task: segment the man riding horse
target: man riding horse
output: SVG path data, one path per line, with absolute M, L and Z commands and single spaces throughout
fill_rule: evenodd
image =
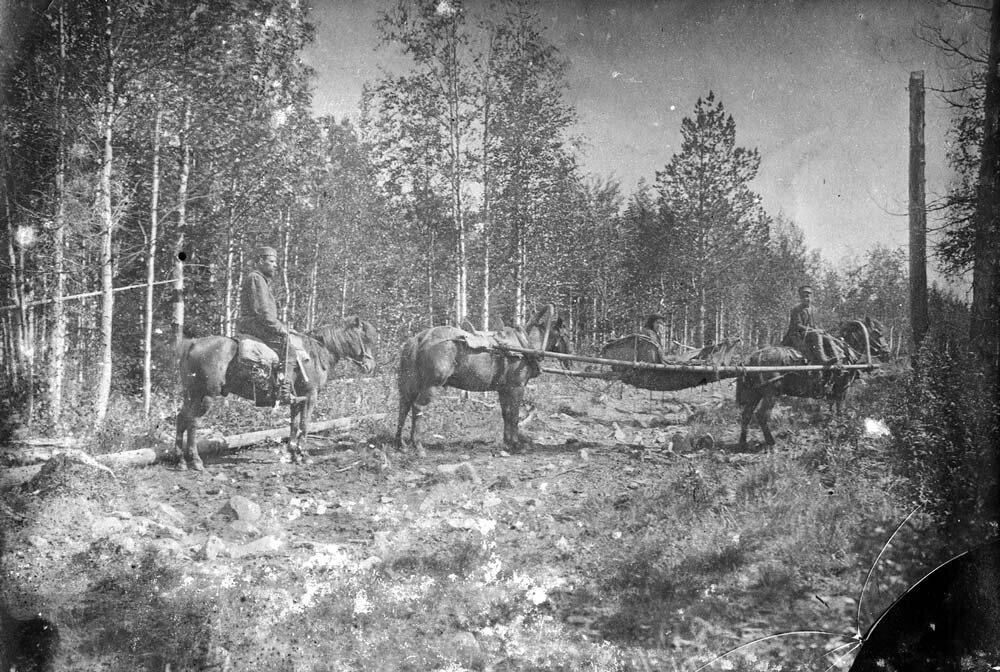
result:
M 838 363 L 839 355 L 837 347 L 831 336 L 825 331 L 817 327 L 815 323 L 812 305 L 813 289 L 808 285 L 802 285 L 799 289 L 800 303 L 793 307 L 790 312 L 789 325 L 780 345 L 795 348 L 814 364 L 829 365 Z M 824 375 L 823 379 L 824 387 L 829 387 L 832 381 L 830 375 Z
M 271 280 L 277 268 L 277 252 L 273 247 L 263 246 L 256 249 L 253 254 L 254 269 L 247 276 L 241 289 L 240 316 L 237 322 L 238 333 L 255 337 L 273 349 L 284 361 L 284 365 L 278 373 L 279 393 L 279 400 L 287 404 L 294 401 L 291 385 L 292 376 L 297 356 L 301 356 L 296 345 L 294 335 L 278 318 L 277 307 L 271 288 Z

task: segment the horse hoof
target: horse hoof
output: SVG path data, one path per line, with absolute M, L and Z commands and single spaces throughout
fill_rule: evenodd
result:
M 188 466 L 185 459 L 182 457 L 178 462 L 176 466 L 177 470 L 182 471 L 188 471 Z
M 192 461 L 192 467 L 195 471 L 202 472 L 204 471 L 204 467 L 203 462 L 199 459 Z

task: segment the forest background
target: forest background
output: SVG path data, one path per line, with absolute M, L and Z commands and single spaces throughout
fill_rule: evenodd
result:
M 403 340 L 425 326 L 469 321 L 484 328 L 521 320 L 537 305 L 553 302 L 567 321 L 577 351 L 589 351 L 615 335 L 633 332 L 650 312 L 666 317 L 670 341 L 693 346 L 735 337 L 751 348 L 780 339 L 798 284 L 816 286 L 822 324 L 868 315 L 885 322 L 896 354 L 909 353 L 907 250 L 876 247 L 852 259 L 832 261 L 809 249 L 795 220 L 766 210 L 754 186 L 762 156 L 737 141 L 738 121 L 711 90 L 692 102 L 681 124 L 682 145 L 652 180 L 627 193 L 616 180 L 586 174 L 577 161 L 576 110 L 567 100 L 567 60 L 549 40 L 530 3 L 387 2 L 376 23 L 384 51 L 406 65 L 366 82 L 357 121 L 312 115 L 312 73 L 301 57 L 314 35 L 308 6 L 295 0 L 86 1 L 10 5 L 22 47 L 5 55 L 0 127 L 3 310 L 0 315 L 7 428 L 43 419 L 48 431 L 101 425 L 114 395 L 141 399 L 148 416 L 155 394 L 171 395 L 176 377 L 173 346 L 178 335 L 232 334 L 248 252 L 261 243 L 279 248 L 280 276 L 274 279 L 283 319 L 304 332 L 340 315 L 359 314 L 379 327 L 383 362 L 391 363 Z M 982 8 L 967 41 L 953 42 L 943 26 L 927 33 L 954 62 L 954 86 L 942 93 L 955 111 L 948 154 L 955 180 L 941 203 L 935 263 L 947 275 L 969 274 L 974 265 L 974 215 L 983 132 L 988 8 Z M 931 321 L 947 346 L 962 350 L 970 316 L 965 298 L 931 288 Z

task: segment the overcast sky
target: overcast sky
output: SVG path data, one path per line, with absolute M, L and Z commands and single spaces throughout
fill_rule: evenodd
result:
M 849 0 L 740 2 L 699 0 L 662 2 L 616 2 L 549 0 L 538 3 L 538 15 L 548 37 L 570 62 L 568 98 L 579 114 L 578 132 L 588 140 L 579 161 L 590 172 L 619 179 L 626 194 L 632 193 L 641 177 L 651 182 L 679 148 L 681 119 L 692 114 L 696 100 L 711 90 L 736 120 L 738 145 L 759 149 L 762 161 L 755 187 L 772 215 L 782 212 L 804 229 L 807 243 L 834 261 L 881 244 L 896 248 L 907 244 L 909 72 L 924 69 L 928 88 L 947 83 L 940 53 L 919 39 L 920 24 L 941 21 L 934 1 Z M 376 78 L 379 65 L 400 62 L 388 48 L 376 49 L 377 35 L 372 24 L 389 0 L 312 0 L 317 38 L 305 58 L 316 71 L 315 112 L 356 119 L 362 83 Z M 938 95 L 928 91 L 926 101 L 927 185 L 928 201 L 944 193 L 950 176 L 945 162 L 948 109 Z M 970 12 L 968 21 L 987 20 L 986 14 Z

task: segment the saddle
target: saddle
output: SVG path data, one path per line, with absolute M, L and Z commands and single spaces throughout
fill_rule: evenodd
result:
M 231 383 L 226 383 L 229 390 L 252 400 L 259 407 L 273 406 L 278 398 L 279 387 L 278 374 L 281 370 L 282 358 L 273 348 L 257 337 L 242 333 L 237 335 L 238 355 L 231 366 Z M 301 336 L 294 333 L 288 333 L 289 353 L 294 355 L 294 359 L 303 375 L 305 374 L 303 366 L 310 358 L 304 347 Z

